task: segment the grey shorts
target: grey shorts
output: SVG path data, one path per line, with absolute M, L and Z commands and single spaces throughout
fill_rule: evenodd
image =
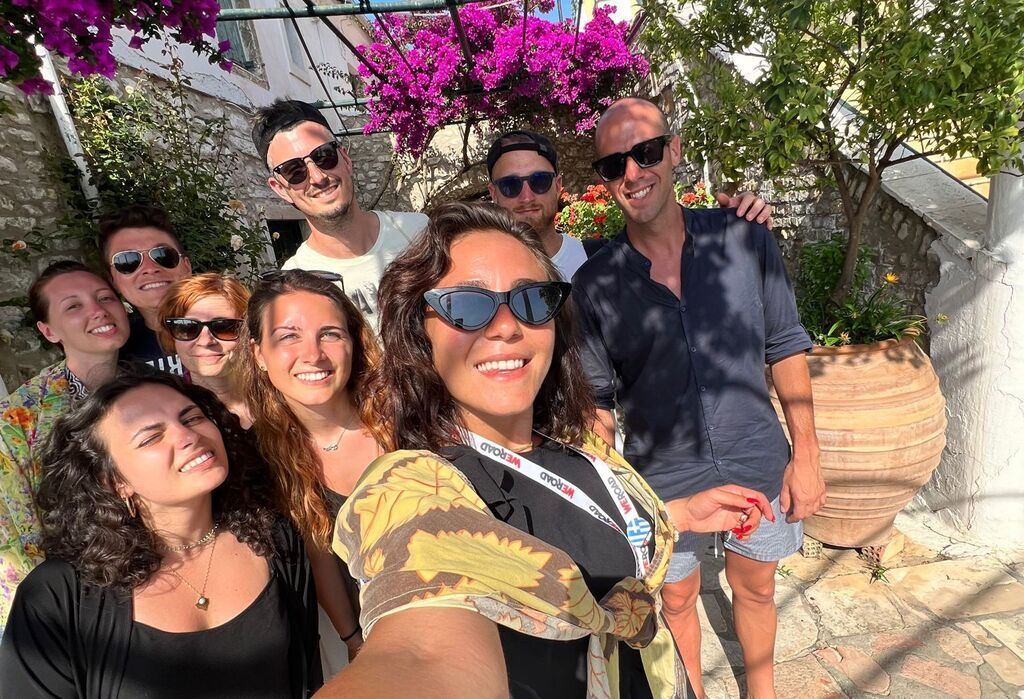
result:
M 771 504 L 776 517 L 774 523 L 763 517 L 758 528 L 749 539 L 741 541 L 730 535 L 725 541 L 725 548 L 750 559 L 767 562 L 780 560 L 796 552 L 802 544 L 803 536 L 802 522 L 787 522 L 780 509 L 780 501 L 777 497 Z M 716 533 L 704 533 L 686 532 L 681 534 L 675 545 L 666 576 L 665 583 L 673 583 L 683 580 L 698 569 L 702 552 L 713 544 Z

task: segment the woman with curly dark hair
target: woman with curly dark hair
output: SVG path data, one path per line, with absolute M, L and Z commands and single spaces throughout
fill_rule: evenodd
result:
M 361 580 L 362 623 L 368 635 L 358 658 L 323 689 L 323 696 L 514 697 L 684 697 L 685 681 L 670 631 L 660 622 L 660 594 L 676 529 L 752 531 L 769 505 L 762 494 L 729 485 L 668 504 L 673 518 L 639 475 L 589 428 L 596 414 L 575 342 L 569 284 L 562 281 L 533 231 L 494 206 L 455 203 L 436 209 L 426 230 L 386 271 L 379 289 L 383 358 L 372 376 L 370 394 L 382 419 L 392 427 L 389 446 L 398 450 L 372 463 L 336 520 L 334 548 Z
M 335 674 L 363 643 L 357 612 L 358 591 L 347 570 L 329 550 L 331 529 L 335 516 L 367 465 L 382 452 L 375 435 L 381 431 L 373 414 L 367 411 L 366 376 L 379 357 L 375 334 L 354 304 L 334 282 L 342 281 L 339 274 L 289 270 L 265 272 L 249 301 L 244 332 L 239 341 L 241 363 L 238 374 L 261 452 L 273 471 L 278 509 L 289 515 L 306 540 L 321 605 L 321 650 L 326 675 Z
M 322 684 L 316 638 L 315 590 L 301 538 L 272 508 L 264 486 L 265 468 L 244 439 L 237 419 L 208 391 L 166 373 L 145 373 L 128 369 L 57 421 L 41 456 L 45 471 L 38 494 L 47 558 L 19 587 L 0 650 L 3 697 L 274 697 L 307 697 Z

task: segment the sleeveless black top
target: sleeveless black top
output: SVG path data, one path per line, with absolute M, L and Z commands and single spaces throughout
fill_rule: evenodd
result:
M 289 623 L 278 577 L 272 575 L 267 585 L 253 603 L 234 618 L 212 629 L 193 632 L 166 632 L 135 621 L 132 625 L 130 646 L 119 696 L 152 699 L 282 699 L 292 696 L 287 648 L 290 640 Z

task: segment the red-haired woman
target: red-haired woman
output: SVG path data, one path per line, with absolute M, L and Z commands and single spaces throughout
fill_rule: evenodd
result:
M 236 347 L 250 293 L 244 286 L 231 276 L 215 273 L 205 273 L 192 276 L 175 283 L 168 291 L 159 313 L 161 332 L 159 339 L 164 349 L 179 356 L 191 382 L 210 390 L 238 417 L 243 428 L 248 428 L 252 422 L 243 397 L 232 380 L 232 357 Z

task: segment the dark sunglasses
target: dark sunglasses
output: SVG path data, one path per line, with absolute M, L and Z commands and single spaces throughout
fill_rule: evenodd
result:
M 496 292 L 476 287 L 466 286 L 433 289 L 424 293 L 425 302 L 449 325 L 462 330 L 478 330 L 488 325 L 495 316 L 501 304 L 506 304 L 517 319 L 529 325 L 541 325 L 551 320 L 558 312 L 568 298 L 571 290 L 571 284 L 566 282 L 547 281 L 527 284 L 505 292 Z
M 308 274 L 323 280 L 339 284 L 343 293 L 345 293 L 344 281 L 342 275 L 334 272 L 319 270 L 308 270 L 292 269 L 288 270 L 273 269 L 262 272 L 258 276 L 260 281 L 268 283 L 288 278 L 297 274 Z
M 234 341 L 238 339 L 240 330 L 243 322 L 241 319 L 217 318 L 207 321 L 201 321 L 197 319 L 182 317 L 172 317 L 164 320 L 164 326 L 175 340 L 182 341 L 192 341 L 198 338 L 204 327 L 208 328 L 211 335 L 216 338 L 225 341 Z
M 532 192 L 539 195 L 547 193 L 550 189 L 556 176 L 555 172 L 538 171 L 526 176 L 511 176 L 503 177 L 493 181 L 494 185 L 503 196 L 509 198 L 515 198 L 521 193 L 524 182 L 527 183 Z
M 667 134 L 638 143 L 628 151 L 610 154 L 592 162 L 593 168 L 604 181 L 609 182 L 622 177 L 626 170 L 626 158 L 631 157 L 640 168 L 650 168 L 660 163 L 664 157 L 664 149 L 670 140 L 672 135 Z
M 172 247 L 164 245 L 160 245 L 147 250 L 129 250 L 118 252 L 112 256 L 110 264 L 117 272 L 123 275 L 130 275 L 140 268 L 144 259 L 143 255 L 148 255 L 153 262 L 166 269 L 174 269 L 179 265 L 181 258 L 179 251 Z
M 309 171 L 305 160 L 310 160 L 317 168 L 324 171 L 333 169 L 338 165 L 339 159 L 338 151 L 341 145 L 336 141 L 331 141 L 315 148 L 308 155 L 287 160 L 272 168 L 272 172 L 280 176 L 290 185 L 299 185 L 306 181 L 309 175 Z

